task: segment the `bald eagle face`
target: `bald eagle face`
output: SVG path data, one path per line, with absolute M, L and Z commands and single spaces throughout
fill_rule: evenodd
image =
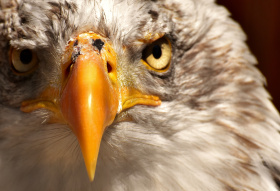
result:
M 244 42 L 245 36 L 238 25 L 229 18 L 227 11 L 210 0 L 164 0 L 160 1 L 134 0 L 130 1 L 118 0 L 85 0 L 9 1 L 1 0 L 0 21 L 0 83 L 0 182 L 4 190 L 216 190 L 244 190 L 248 189 L 265 190 L 276 190 L 279 173 L 279 115 L 270 102 L 267 93 L 263 87 L 264 79 L 254 66 L 256 62 Z

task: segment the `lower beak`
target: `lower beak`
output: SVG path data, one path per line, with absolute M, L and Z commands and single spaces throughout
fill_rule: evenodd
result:
M 94 33 L 85 33 L 78 36 L 79 43 L 85 46 L 81 50 L 82 54 L 80 54 L 73 64 L 67 67 L 70 71 L 62 82 L 63 86 L 60 91 L 58 100 L 55 93 L 50 94 L 49 88 L 37 99 L 22 102 L 21 110 L 25 112 L 30 112 L 37 109 L 42 108 L 48 109 L 54 112 L 56 116 L 62 116 L 63 120 L 67 122 L 78 139 L 90 180 L 92 181 L 94 177 L 99 150 L 100 145 L 104 131 L 108 126 L 112 124 L 119 110 L 126 109 L 138 104 L 157 106 L 161 103 L 157 96 L 145 95 L 133 88 L 122 87 L 117 79 L 117 61 L 114 51 L 109 44 L 105 43 L 102 54 L 95 49 L 88 43 L 89 39 L 102 38 Z M 110 70 L 107 69 L 107 63 L 110 63 Z

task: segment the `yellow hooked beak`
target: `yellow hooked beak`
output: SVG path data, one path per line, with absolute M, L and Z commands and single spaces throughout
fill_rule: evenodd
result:
M 90 180 L 92 181 L 94 178 L 99 149 L 103 134 L 106 128 L 112 124 L 117 114 L 126 109 L 138 104 L 157 106 L 162 103 L 157 96 L 149 95 L 145 95 L 135 88 L 123 86 L 119 80 L 117 74 L 117 56 L 110 43 L 100 36 L 94 33 L 83 33 L 70 42 L 66 49 L 65 54 L 62 60 L 62 80 L 59 88 L 56 86 L 47 88 L 38 98 L 22 102 L 21 110 L 24 112 L 30 112 L 42 108 L 50 110 L 54 113 L 52 122 L 62 122 L 67 123 L 78 139 Z

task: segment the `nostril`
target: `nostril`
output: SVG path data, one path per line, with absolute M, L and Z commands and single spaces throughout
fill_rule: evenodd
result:
M 112 72 L 112 67 L 107 61 L 107 72 L 110 73 Z
M 73 68 L 73 63 L 71 63 L 66 69 L 64 74 L 65 78 L 69 78 L 68 77 L 70 74 Z

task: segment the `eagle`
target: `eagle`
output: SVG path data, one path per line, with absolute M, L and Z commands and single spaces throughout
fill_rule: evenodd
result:
M 239 25 L 231 19 L 228 11 L 213 0 L 0 0 L 0 190 L 7 191 L 72 191 L 99 191 L 148 190 L 163 191 L 167 190 L 204 191 L 276 191 L 280 189 L 280 115 L 271 102 L 271 97 L 264 87 L 265 79 L 256 67 L 257 61 L 246 44 L 246 36 Z

